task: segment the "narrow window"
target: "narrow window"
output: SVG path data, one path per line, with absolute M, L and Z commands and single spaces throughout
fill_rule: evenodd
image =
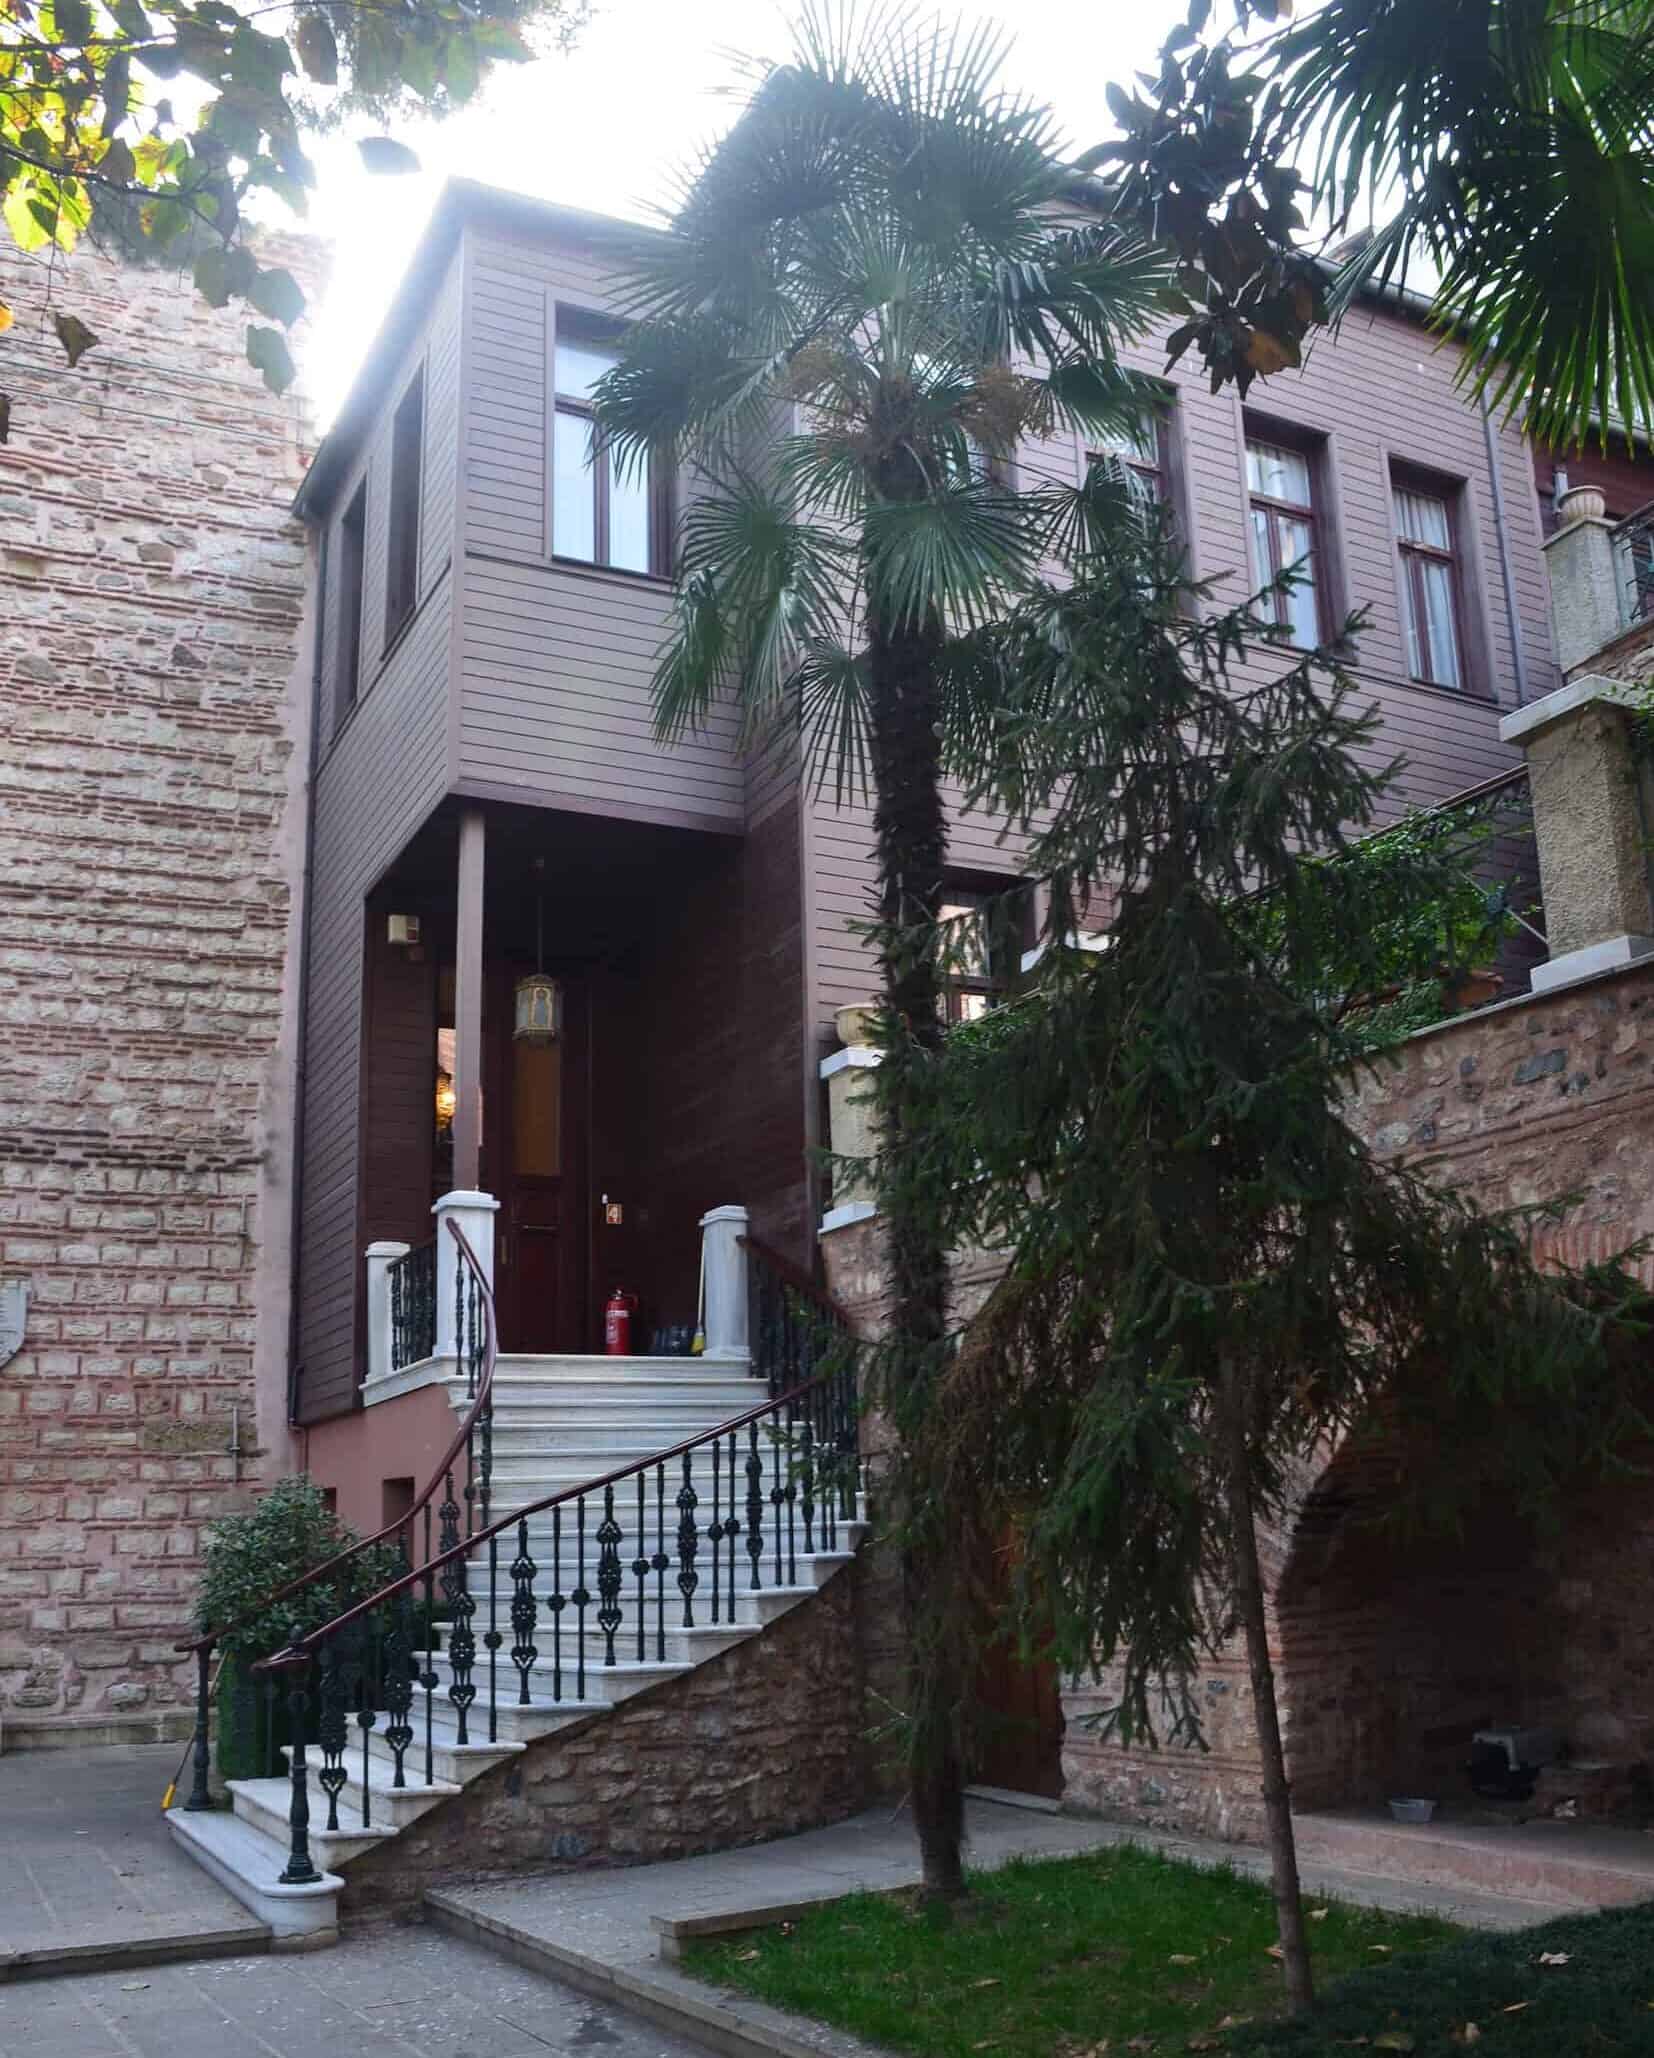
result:
M 1309 450 L 1248 434 L 1246 450 L 1251 562 L 1254 585 L 1260 589 L 1291 569 L 1299 574 L 1291 589 L 1275 592 L 1265 604 L 1296 646 L 1313 649 L 1322 642 L 1321 557 L 1314 460 Z
M 946 882 L 939 916 L 943 926 L 942 1014 L 949 1025 L 978 1020 L 1004 998 L 1013 984 L 1026 935 L 1028 908 L 1008 883 L 997 889 Z
M 1444 494 L 1400 476 L 1393 480 L 1409 671 L 1414 680 L 1457 688 L 1465 683 L 1459 621 L 1460 578 L 1454 505 Z
M 354 705 L 359 695 L 362 634 L 363 573 L 366 518 L 366 483 L 361 484 L 341 517 L 338 542 L 337 689 L 335 699 L 336 722 L 342 721 Z
M 553 549 L 556 556 L 642 573 L 658 571 L 664 559 L 662 509 L 649 466 L 621 468 L 610 452 L 594 461 L 592 397 L 597 381 L 619 361 L 617 346 L 560 325 L 555 352 L 555 411 L 553 433 Z
M 1152 419 L 1142 422 L 1134 432 L 1124 432 L 1087 454 L 1088 464 L 1108 464 L 1118 468 L 1134 497 L 1149 506 L 1166 506 L 1169 502 L 1169 475 L 1167 461 L 1167 423 L 1163 414 L 1157 410 Z
M 386 573 L 386 642 L 390 642 L 412 615 L 417 598 L 419 523 L 423 429 L 423 371 L 413 380 L 397 408 L 393 423 Z

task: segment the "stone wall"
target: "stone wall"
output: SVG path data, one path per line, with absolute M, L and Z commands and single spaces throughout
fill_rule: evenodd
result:
M 42 314 L 44 269 L 0 241 L 0 294 L 19 314 L 5 345 L 4 384 L 14 399 L 10 441 L 0 446 L 0 714 L 8 742 L 0 772 L 0 1023 L 0 1284 L 26 1283 L 30 1298 L 23 1348 L 0 1368 L 0 1711 L 9 1731 L 170 1709 L 186 1692 L 170 1646 L 187 1625 L 203 1525 L 239 1502 L 264 1463 L 285 1464 L 286 1262 L 295 996 L 288 969 L 302 862 L 307 656 L 304 537 L 287 513 L 310 441 L 300 401 L 269 395 L 242 356 L 243 319 L 210 309 L 175 270 L 126 268 L 89 251 L 58 262 L 54 293 L 103 339 L 71 372 Z M 267 256 L 317 281 L 319 245 L 273 239 Z
M 1483 1510 L 1461 1542 L 1409 1546 L 1367 1518 L 1381 1509 L 1388 1469 L 1405 1453 L 1325 1453 L 1306 1469 L 1281 1527 L 1262 1537 L 1278 1695 L 1297 1803 L 1306 1806 L 1378 1800 L 1401 1789 L 1455 1795 L 1471 1729 L 1494 1721 L 1554 1722 L 1579 1756 L 1627 1768 L 1654 1758 L 1654 1505 L 1638 1478 L 1583 1494 L 1556 1536 L 1539 1539 L 1501 1509 Z M 1537 1256 L 1577 1263 L 1602 1259 L 1654 1231 L 1654 966 L 1646 965 L 1460 1017 L 1417 1035 L 1353 1083 L 1348 1115 L 1381 1162 L 1404 1164 L 1490 1208 L 1572 1198 L 1564 1220 L 1536 1231 Z M 1071 1681 L 1064 1694 L 1064 1805 L 1161 1827 L 1247 1840 L 1262 1835 L 1255 1716 L 1245 1654 L 1233 1643 L 1204 1663 L 1194 1684 L 1204 1746 L 1119 1747 L 1100 1721 L 1117 1696 L 1115 1679 Z M 870 1330 L 883 1318 L 877 1222 L 866 1221 L 823 1235 L 829 1284 Z M 870 1678 L 899 1677 L 900 1643 L 889 1637 L 869 1647 Z M 976 1261 L 959 1269 L 961 1303 L 986 1292 L 993 1270 Z
M 652 1862 L 749 1844 L 837 1821 L 857 1811 L 868 1799 L 867 1715 L 856 1621 L 865 1608 L 859 1562 L 769 1627 L 688 1674 L 638 1696 L 589 1724 L 537 1741 L 466 1788 L 463 1793 L 348 1866 L 341 1911 L 346 1920 L 415 1911 L 427 1887 L 475 1879 Z

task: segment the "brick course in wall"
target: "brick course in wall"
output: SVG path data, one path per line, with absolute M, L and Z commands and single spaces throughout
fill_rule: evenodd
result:
M 88 251 L 58 263 L 52 291 L 103 339 L 71 372 L 43 316 L 45 269 L 7 247 L 0 255 L 0 295 L 18 310 L 0 373 L 14 404 L 10 442 L 0 446 L 0 705 L 7 741 L 0 777 L 0 1282 L 26 1281 L 31 1300 L 23 1349 L 0 1369 L 0 1711 L 10 1725 L 167 1709 L 186 1694 L 171 1643 L 187 1627 L 204 1526 L 241 1500 L 264 1459 L 284 1461 L 285 1286 L 294 997 L 286 966 L 303 850 L 305 542 L 288 512 L 308 439 L 300 401 L 270 395 L 242 356 L 244 318 L 208 308 L 178 271 L 130 268 Z M 319 245 L 273 238 L 266 258 L 318 279 Z

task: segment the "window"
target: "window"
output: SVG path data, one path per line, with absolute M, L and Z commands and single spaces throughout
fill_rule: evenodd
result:
M 1402 475 L 1393 480 L 1409 674 L 1415 680 L 1456 688 L 1465 684 L 1459 623 L 1459 579 L 1454 508 L 1447 495 Z
M 1169 501 L 1168 470 L 1166 459 L 1166 421 L 1157 411 L 1152 419 L 1143 423 L 1134 433 L 1125 433 L 1099 448 L 1087 453 L 1088 464 L 1106 463 L 1119 467 L 1132 494 L 1146 505 L 1165 506 Z
M 412 615 L 417 598 L 419 521 L 423 427 L 423 370 L 414 379 L 397 408 L 393 423 L 386 575 L 386 642 L 390 642 Z
M 1259 589 L 1294 567 L 1300 576 L 1292 588 L 1272 595 L 1274 618 L 1298 647 L 1313 648 L 1322 641 L 1321 575 L 1314 459 L 1309 450 L 1248 434 L 1246 455 L 1252 575 Z
M 1007 994 L 1014 977 L 1026 926 L 1026 907 L 1004 887 L 989 889 L 948 883 L 944 885 L 940 916 L 945 931 L 943 939 L 942 1012 L 948 1025 L 978 1020 Z
M 360 689 L 361 629 L 366 511 L 366 482 L 357 489 L 340 522 L 338 553 L 337 686 L 335 701 L 336 719 L 341 722 L 355 704 Z
M 657 571 L 663 559 L 661 510 L 650 475 L 631 464 L 623 473 L 610 452 L 593 461 L 592 393 L 599 378 L 619 361 L 618 347 L 576 329 L 569 331 L 560 324 L 555 351 L 555 406 L 553 440 L 553 549 L 556 556 L 642 573 Z

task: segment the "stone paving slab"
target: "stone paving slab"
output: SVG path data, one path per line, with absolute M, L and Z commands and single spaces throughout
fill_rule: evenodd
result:
M 430 1929 L 403 1928 L 359 1934 L 327 1952 L 234 1959 L 60 1978 L 8 1988 L 0 2002 L 0 2058 L 322 2058 L 547 2058 L 702 2058 L 695 2045 L 597 2003 L 585 1995 Z
M 178 1764 L 182 1746 L 172 1743 L 0 1755 L 0 1981 L 94 1963 L 151 1963 L 173 1956 L 256 1951 L 268 1941 L 268 1930 L 174 1844 L 160 1810 L 161 1797 Z
M 426 1895 L 426 1908 L 441 1926 L 528 1964 L 539 1966 L 693 2035 L 731 2058 L 871 2058 L 870 2048 L 835 2030 L 692 1979 L 661 1955 L 661 1921 L 699 1921 L 829 1899 L 860 1889 L 896 1890 L 919 1882 L 912 1819 L 885 1809 L 868 1811 L 836 1826 L 752 1847 L 669 1863 L 439 1889 Z M 1100 1821 L 1021 1809 L 973 1798 L 967 1805 L 968 1864 L 987 1870 L 1016 1858 L 1072 1855 L 1132 1841 L 1193 1861 L 1266 1877 L 1266 1854 L 1246 1847 L 1164 1835 Z M 1529 1902 L 1412 1884 L 1389 1877 L 1314 1864 L 1302 1868 L 1305 1891 L 1404 1912 L 1425 1909 L 1477 1928 L 1516 1928 L 1549 1920 L 1557 1911 Z

